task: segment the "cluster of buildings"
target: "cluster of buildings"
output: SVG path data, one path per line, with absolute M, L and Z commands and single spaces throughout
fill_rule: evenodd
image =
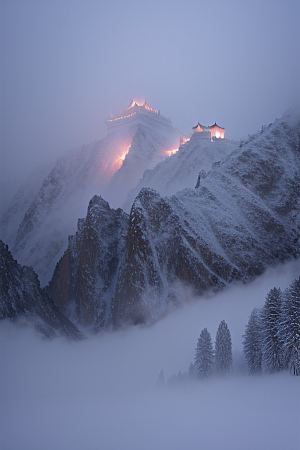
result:
M 218 126 L 216 122 L 213 125 L 209 126 L 205 126 L 201 124 L 200 125 L 199 121 L 197 125 L 193 127 L 193 132 L 196 133 L 202 133 L 202 135 L 201 136 L 209 138 L 212 140 L 215 139 L 224 139 L 225 137 L 225 128 Z
M 160 115 L 160 111 L 154 109 L 145 101 L 141 102 L 134 100 L 132 100 L 129 106 L 117 114 L 115 115 L 112 114 L 110 119 L 106 120 L 107 130 L 108 134 L 109 134 L 132 122 L 133 123 L 153 122 L 157 125 L 168 127 L 172 126 L 171 120 Z M 225 138 L 225 129 L 215 123 L 210 126 L 205 126 L 199 123 L 192 129 L 194 133 L 201 133 L 201 138 L 213 140 Z M 182 138 L 184 139 L 189 140 L 186 138 Z

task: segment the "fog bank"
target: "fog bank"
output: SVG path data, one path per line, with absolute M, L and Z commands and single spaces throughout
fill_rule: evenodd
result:
M 286 373 L 270 376 L 252 377 L 236 373 L 231 377 L 200 382 L 157 390 L 154 385 L 162 368 L 167 378 L 175 372 L 188 370 L 201 329 L 206 326 L 214 339 L 220 320 L 225 319 L 231 331 L 234 355 L 242 351 L 242 336 L 252 308 L 263 306 L 267 292 L 275 286 L 284 289 L 300 274 L 299 260 L 269 271 L 247 286 L 237 285 L 212 297 L 199 300 L 191 299 L 189 303 L 151 326 L 138 327 L 92 337 L 80 342 L 69 342 L 59 339 L 52 341 L 43 340 L 38 334 L 24 325 L 2 322 L 0 330 L 0 428 L 0 448 L 4 450 L 92 450 L 96 449 L 133 450 L 197 449 L 201 448 L 220 449 L 298 449 L 300 442 L 298 427 L 300 415 L 300 398 L 299 379 Z

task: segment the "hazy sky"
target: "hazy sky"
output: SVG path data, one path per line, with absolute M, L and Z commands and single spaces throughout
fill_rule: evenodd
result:
M 217 121 L 230 137 L 242 137 L 281 116 L 290 105 L 299 101 L 300 58 L 299 54 L 300 32 L 300 0 L 178 1 L 149 0 L 131 1 L 23 1 L 1 0 L 1 157 L 2 179 L 9 179 L 14 173 L 18 175 L 70 149 L 106 136 L 105 120 L 112 112 L 127 107 L 132 97 L 143 97 L 163 115 L 172 119 L 173 124 L 186 134 L 199 120 L 207 125 Z

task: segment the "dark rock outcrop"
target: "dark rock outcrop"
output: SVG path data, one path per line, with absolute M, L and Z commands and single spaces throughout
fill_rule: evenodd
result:
M 45 336 L 50 338 L 56 336 L 64 336 L 69 338 L 78 339 L 82 337 L 82 335 L 73 323 L 71 323 L 53 303 L 41 288 L 38 278 L 34 271 L 28 267 L 19 265 L 13 258 L 6 245 L 0 240 L 0 319 L 5 319 L 16 320 L 22 317 L 27 319 L 31 323 Z
M 110 320 L 111 299 L 114 294 L 119 269 L 123 262 L 125 250 L 125 242 L 128 226 L 128 215 L 120 209 L 115 210 L 110 208 L 108 203 L 100 197 L 94 196 L 88 206 L 87 218 L 78 220 L 78 230 L 75 236 L 70 236 L 68 248 L 63 257 L 56 266 L 53 278 L 48 289 L 49 294 L 54 298 L 57 306 L 65 313 L 72 318 L 78 319 L 83 326 L 91 326 L 95 329 L 108 325 Z

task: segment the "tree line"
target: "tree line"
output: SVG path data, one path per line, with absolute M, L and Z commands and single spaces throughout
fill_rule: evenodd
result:
M 300 375 L 300 276 L 283 292 L 275 287 L 268 292 L 264 306 L 260 309 L 255 307 L 250 315 L 243 337 L 243 351 L 249 373 L 251 374 L 276 372 L 288 369 L 292 375 Z M 189 372 L 175 374 L 166 382 L 171 384 L 175 382 L 197 377 L 201 379 L 209 378 L 214 374 L 223 375 L 232 371 L 233 360 L 231 335 L 225 320 L 222 320 L 218 328 L 214 347 L 210 333 L 205 327 L 201 332 L 196 345 L 194 362 L 190 364 Z M 158 384 L 166 384 L 162 370 L 158 379 Z
M 274 287 L 267 295 L 264 306 L 260 309 L 256 308 L 252 311 L 245 332 L 243 344 L 243 349 L 248 369 L 250 373 L 272 373 L 288 369 L 292 375 L 300 375 L 300 276 L 299 279 L 294 280 L 291 284 L 284 292 Z

